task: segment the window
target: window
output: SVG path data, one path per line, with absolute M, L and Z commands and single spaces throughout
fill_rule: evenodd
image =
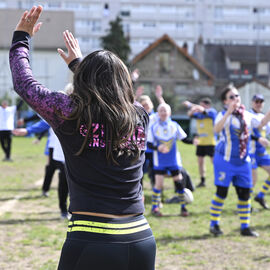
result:
M 157 12 L 156 6 L 154 5 L 140 5 L 140 12 L 145 13 L 153 13 Z
M 236 24 L 236 30 L 242 31 L 245 30 L 249 30 L 249 25 L 247 24 Z
M 176 24 L 176 28 L 181 30 L 184 29 L 184 23 L 180 22 L 177 22 Z
M 143 45 L 146 46 L 147 46 L 153 42 L 153 39 L 143 39 L 142 42 Z
M 0 0 L 0 8 L 6 8 L 7 4 L 6 6 L 6 1 L 2 0 Z
M 130 11 L 122 11 L 121 10 L 120 15 L 124 17 L 129 17 L 130 15 Z
M 176 28 L 175 24 L 173 23 L 168 23 L 170 22 L 165 23 L 167 22 L 162 23 L 164 22 L 160 23 L 160 28 L 164 30 L 169 30 L 167 31 L 171 30 L 175 30 Z
M 265 30 L 266 26 L 263 24 L 254 24 L 253 27 L 254 30 Z
M 233 70 L 239 70 L 240 68 L 240 62 L 233 61 L 231 62 L 230 63 L 230 69 Z
M 84 19 L 80 20 L 77 20 L 75 23 L 76 27 L 80 27 L 87 28 L 92 31 L 95 32 L 101 31 L 101 21 L 99 20 L 91 20 Z
M 61 8 L 61 3 L 59 2 L 51 2 L 47 4 L 48 8 L 51 9 L 57 9 Z
M 169 64 L 170 56 L 169 52 L 160 52 L 159 57 L 159 62 L 160 72 L 164 73 L 168 73 L 169 71 Z
M 136 46 L 140 46 L 141 44 L 141 43 L 140 39 L 131 39 L 130 41 L 130 45 L 135 47 Z
M 102 11 L 102 5 L 100 4 L 90 4 L 89 6 L 89 10 L 92 12 L 98 12 Z
M 126 22 L 123 22 L 122 24 L 123 30 L 125 34 L 129 34 L 130 32 L 130 24 Z
M 168 5 L 164 6 L 166 5 L 161 5 L 160 7 L 160 11 L 161 13 L 174 14 L 177 12 L 176 6 L 170 5 Z
M 155 28 L 156 27 L 156 23 L 154 22 L 143 22 L 143 27 L 146 28 Z
M 95 32 L 101 31 L 101 21 L 93 20 L 95 21 L 91 21 L 91 23 L 90 23 L 92 27 L 92 31 Z
M 252 74 L 256 74 L 256 64 L 242 63 L 241 64 L 241 72 L 242 72 L 246 75 Z
M 268 75 L 269 73 L 269 63 L 265 62 L 260 62 L 257 67 L 257 74 L 260 75 Z
M 67 9 L 71 9 L 71 10 L 75 9 L 79 9 L 80 7 L 81 6 L 77 3 L 72 2 L 69 2 L 65 3 L 65 8 Z

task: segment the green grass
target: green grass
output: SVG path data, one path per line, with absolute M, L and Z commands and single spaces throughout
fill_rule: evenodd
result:
M 187 206 L 191 214 L 188 218 L 180 217 L 180 206 L 175 204 L 164 204 L 162 211 L 165 216 L 161 218 L 152 217 L 150 213 L 151 205 L 151 192 L 149 180 L 146 175 L 144 181 L 145 191 L 145 215 L 150 224 L 156 239 L 157 249 L 156 270 L 172 270 L 176 269 L 199 270 L 205 269 L 210 270 L 237 270 L 270 269 L 270 211 L 262 210 L 257 204 L 253 203 L 254 210 L 251 219 L 251 226 L 261 234 L 257 239 L 241 237 L 239 233 L 239 219 L 236 213 L 237 200 L 234 188 L 231 187 L 222 214 L 221 225 L 225 236 L 218 238 L 212 237 L 209 233 L 209 209 L 211 199 L 215 192 L 215 188 L 213 184 L 213 171 L 211 163 L 207 158 L 207 188 L 195 190 L 193 204 Z M 56 269 L 62 245 L 64 241 L 67 227 L 67 222 L 59 219 L 59 213 L 56 187 L 58 179 L 54 179 L 53 187 L 50 192 L 50 198 L 42 198 L 40 188 L 36 182 L 43 178 L 45 164 L 47 160 L 43 153 L 45 144 L 45 140 L 39 145 L 32 145 L 32 138 L 13 138 L 12 157 L 14 162 L 10 163 L 0 162 L 0 212 L 0 253 L 0 270 L 18 269 L 49 270 Z M 190 174 L 195 185 L 199 182 L 197 162 L 195 155 L 195 147 L 179 143 L 179 149 L 181 153 L 184 166 Z M 172 180 L 166 177 L 164 195 L 166 199 L 174 195 Z M 267 175 L 260 168 L 259 173 L 259 181 L 255 189 L 255 194 L 259 189 Z M 11 207 L 6 205 L 15 198 L 18 200 Z M 0 153 L 0 161 L 4 155 Z M 265 198 L 270 201 L 268 194 Z

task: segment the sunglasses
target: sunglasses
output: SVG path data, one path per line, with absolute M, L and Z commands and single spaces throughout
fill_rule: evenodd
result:
M 265 102 L 263 101 L 265 100 L 257 99 L 259 100 L 255 100 L 256 105 L 257 104 Z
M 239 97 L 239 94 L 234 94 L 236 95 L 231 95 L 230 94 L 229 99 L 234 100 L 234 99 Z

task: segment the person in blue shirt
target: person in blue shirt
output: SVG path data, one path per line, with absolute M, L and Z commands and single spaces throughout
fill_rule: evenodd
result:
M 250 132 L 252 128 L 261 128 L 270 120 L 270 110 L 262 120 L 255 115 L 247 111 L 241 103 L 241 99 L 238 90 L 232 85 L 228 85 L 223 91 L 221 97 L 224 106 L 224 110 L 218 113 L 215 122 L 214 131 L 220 134 L 220 139 L 215 149 L 214 162 L 214 172 L 216 189 L 216 193 L 212 199 L 210 213 L 211 213 L 210 232 L 216 236 L 222 235 L 223 233 L 219 226 L 220 218 L 223 207 L 231 182 L 235 187 L 238 198 L 237 206 L 241 224 L 240 231 L 241 235 L 246 236 L 258 236 L 257 232 L 251 230 L 249 226 L 250 222 L 251 205 L 250 200 L 250 191 L 252 187 L 252 178 L 251 159 L 249 154 L 250 140 Z
M 183 140 L 187 135 L 177 122 L 171 120 L 170 117 L 171 113 L 171 109 L 169 105 L 165 103 L 159 105 L 157 110 L 159 118 L 155 123 L 151 125 L 148 136 L 148 147 L 154 150 L 153 155 L 153 165 L 155 176 L 155 184 L 153 188 L 152 203 L 152 207 L 151 211 L 153 215 L 158 216 L 162 216 L 159 205 L 160 201 L 160 197 L 163 186 L 164 179 L 164 175 L 169 171 L 175 183 L 180 197 L 181 211 L 181 216 L 188 216 L 188 212 L 185 206 L 184 195 L 184 188 L 182 176 L 180 171 L 182 167 L 182 164 L 180 154 L 177 148 L 177 140 Z
M 270 209 L 265 200 L 265 194 L 270 186 L 270 156 L 267 152 L 266 147 L 270 144 L 266 137 L 270 132 L 270 125 L 269 123 L 261 129 L 253 128 L 252 132 L 253 138 L 251 145 L 252 145 L 251 149 L 252 169 L 253 186 L 255 186 L 257 181 L 257 168 L 260 167 L 268 173 L 268 177 L 263 184 L 259 193 L 255 196 L 254 200 L 260 204 L 264 209 Z M 263 119 L 264 115 L 262 111 L 264 104 L 264 97 L 260 94 L 255 94 L 252 99 L 252 108 L 250 112 L 256 115 L 261 119 Z

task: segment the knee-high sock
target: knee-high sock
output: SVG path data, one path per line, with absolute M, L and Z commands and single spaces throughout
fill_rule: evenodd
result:
M 152 211 L 153 211 L 160 206 L 159 205 L 159 204 L 161 200 L 161 190 L 160 190 L 153 188 L 152 193 Z
M 181 208 L 184 208 L 186 203 L 185 204 L 184 195 L 184 191 L 182 188 L 181 190 L 177 190 L 177 192 L 179 195 Z
M 250 199 L 248 200 L 238 200 L 237 209 L 238 207 L 238 214 L 240 218 L 241 228 L 242 229 L 249 227 L 250 220 L 251 206 L 251 201 Z
M 218 225 L 220 221 L 220 216 L 223 209 L 223 207 L 225 199 L 221 197 L 216 194 L 215 194 L 211 202 L 211 206 L 210 210 L 211 218 L 210 226 Z
M 265 194 L 268 190 L 270 186 L 270 177 L 266 180 L 265 180 L 264 184 L 262 186 L 260 191 L 257 196 L 260 198 L 263 198 Z

